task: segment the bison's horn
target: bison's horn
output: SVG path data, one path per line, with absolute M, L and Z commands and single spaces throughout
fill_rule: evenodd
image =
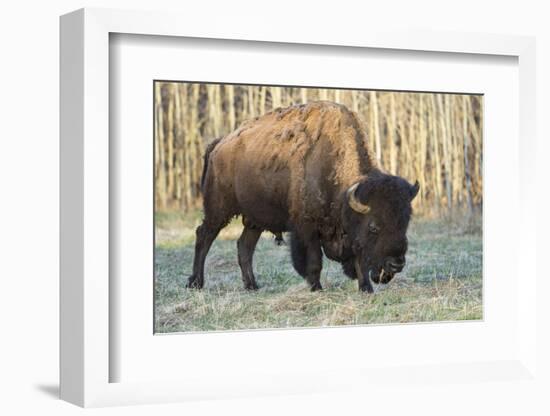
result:
M 356 190 L 359 184 L 360 183 L 356 183 L 349 188 L 347 192 L 348 200 L 350 207 L 355 211 L 361 214 L 367 214 L 371 208 L 367 205 L 362 203 L 356 198 L 355 193 Z

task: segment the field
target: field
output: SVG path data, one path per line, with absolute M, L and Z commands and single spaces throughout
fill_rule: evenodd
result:
M 438 321 L 473 320 L 482 319 L 482 240 L 480 215 L 475 215 L 467 220 L 463 217 L 438 219 L 413 218 L 409 231 L 409 249 L 406 268 L 387 285 L 375 285 L 375 295 L 368 295 L 357 292 L 357 283 L 343 275 L 340 265 L 325 258 L 321 278 L 323 292 L 311 292 L 304 281 L 292 268 L 288 245 L 277 246 L 271 233 L 264 233 L 258 244 L 254 259 L 254 269 L 260 289 L 255 292 L 244 291 L 237 259 L 236 241 L 241 231 L 240 219 L 236 219 L 222 231 L 212 246 L 206 261 L 205 287 L 202 291 L 185 289 L 185 284 L 191 272 L 194 248 L 194 229 L 200 222 L 200 212 L 186 214 L 166 213 L 156 214 L 155 281 L 155 331 L 162 333 L 192 331 L 235 330 L 265 328 L 305 327 Z

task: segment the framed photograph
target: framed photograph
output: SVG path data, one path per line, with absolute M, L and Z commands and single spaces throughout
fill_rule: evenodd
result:
M 61 17 L 61 398 L 84 407 L 268 395 L 357 391 L 377 395 L 437 384 L 443 401 L 459 384 L 474 389 L 481 383 L 506 383 L 512 388 L 536 385 L 536 267 L 528 260 L 536 248 L 534 219 L 527 214 L 537 204 L 530 178 L 534 164 L 535 56 L 534 40 L 526 37 L 419 32 L 343 31 L 328 38 L 321 30 L 281 32 L 268 25 L 237 36 L 228 24 L 207 28 L 197 23 L 182 26 L 173 14 L 85 9 Z
M 466 320 L 482 320 L 483 95 L 477 94 L 435 93 L 166 81 L 154 81 L 155 245 L 155 333 L 215 331 Z M 404 178 L 421 178 L 413 184 Z M 182 269 L 187 271 L 188 279 L 182 277 Z

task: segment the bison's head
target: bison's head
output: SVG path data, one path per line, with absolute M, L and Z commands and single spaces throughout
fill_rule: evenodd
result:
M 352 258 L 343 266 L 346 273 L 354 277 L 359 273 L 377 283 L 387 283 L 399 272 L 404 268 L 406 261 L 405 257 L 408 246 L 406 234 L 412 210 L 410 204 L 419 191 L 419 185 L 417 181 L 413 186 L 401 177 L 379 173 L 375 173 L 367 178 L 351 186 L 347 191 L 345 196 L 346 200 L 343 212 L 343 223 L 347 236 L 347 245 L 352 254 Z

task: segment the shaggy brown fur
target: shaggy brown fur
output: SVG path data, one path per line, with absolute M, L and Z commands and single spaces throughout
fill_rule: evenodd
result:
M 326 256 L 344 263 L 353 257 L 366 254 L 360 243 L 356 249 L 345 225 L 372 217 L 350 212 L 345 195 L 350 186 L 360 182 L 365 185 L 371 176 L 388 178 L 389 183 L 409 195 L 410 185 L 404 180 L 381 173 L 370 156 L 365 133 L 356 115 L 341 105 L 329 102 L 313 102 L 306 105 L 298 105 L 275 110 L 253 120 L 246 121 L 235 131 L 211 144 L 205 153 L 205 166 L 203 176 L 204 222 L 197 230 L 197 239 L 193 274 L 189 281 L 189 287 L 203 287 L 204 259 L 212 242 L 221 228 L 235 215 L 242 215 L 245 228 L 238 243 L 239 257 L 245 287 L 252 289 L 257 288 L 252 269 L 252 256 L 257 239 L 264 229 L 277 234 L 287 231 L 293 231 L 292 255 L 296 269 L 308 280 L 313 290 L 321 288 L 319 278 L 322 261 L 321 247 Z M 365 271 L 371 273 L 372 259 L 365 263 Z M 343 268 L 352 278 L 357 276 L 348 266 Z M 356 195 L 366 197 L 366 193 L 359 186 Z M 407 195 L 404 205 L 410 210 L 410 200 Z M 369 291 L 370 283 L 359 282 Z M 406 231 L 407 217 L 404 231 L 400 226 L 399 233 Z

